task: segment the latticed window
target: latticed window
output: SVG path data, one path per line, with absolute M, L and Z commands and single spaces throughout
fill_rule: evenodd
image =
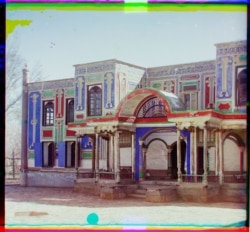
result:
M 74 120 L 74 99 L 67 99 L 66 104 L 66 123 L 68 124 L 69 122 L 73 122 Z
M 131 134 L 129 133 L 121 133 L 119 137 L 119 143 L 120 147 L 131 147 L 132 143 L 131 138 Z
M 46 126 L 50 126 L 54 125 L 54 105 L 53 101 L 46 101 L 48 102 L 44 102 L 43 107 L 43 125 Z
M 167 115 L 166 109 L 165 108 L 161 100 L 155 97 L 154 97 L 145 102 L 141 107 L 138 112 L 137 117 L 140 118 L 145 118 L 162 117 L 166 117 Z
M 102 91 L 101 86 L 89 86 L 88 89 L 88 116 L 101 116 L 102 114 Z

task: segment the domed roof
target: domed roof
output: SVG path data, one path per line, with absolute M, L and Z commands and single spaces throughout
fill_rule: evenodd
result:
M 171 108 L 171 110 L 172 112 L 177 111 L 185 111 L 186 109 L 186 108 L 182 100 L 176 95 L 170 92 L 166 92 L 166 91 L 159 90 L 160 93 L 165 96 L 165 97 L 169 103 Z

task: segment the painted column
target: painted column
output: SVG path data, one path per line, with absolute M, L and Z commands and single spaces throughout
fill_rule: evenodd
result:
M 143 181 L 145 176 L 144 169 L 145 165 L 144 167 L 144 162 L 143 157 L 144 159 L 143 145 L 144 141 L 143 140 L 139 140 L 140 149 L 140 153 L 138 154 L 140 154 L 139 161 L 139 181 Z
M 207 127 L 208 126 L 204 125 L 203 134 L 203 165 L 204 169 L 203 180 L 203 184 L 206 185 L 207 185 L 207 178 L 208 172 L 207 174 L 208 168 L 208 157 L 207 152 L 208 154 L 207 141 L 207 137 L 208 139 L 207 132 Z
M 113 173 L 114 169 L 114 135 L 112 134 L 110 134 L 110 143 L 109 141 L 110 145 L 110 158 L 109 156 L 110 162 L 110 169 Z
M 181 137 L 180 132 L 180 130 L 177 126 L 177 167 L 178 183 L 181 183 L 182 182 L 181 167 L 181 142 L 180 138 L 181 140 L 180 135 Z
M 194 143 L 194 168 L 195 182 L 197 182 L 197 127 L 194 127 L 193 136 L 194 140 L 193 145 Z
M 219 183 L 222 184 L 223 184 L 223 175 L 224 169 L 223 165 L 224 167 L 223 156 L 223 145 L 222 130 L 220 130 L 219 133 Z
M 134 133 L 132 133 L 131 138 L 131 163 L 132 175 L 132 179 L 135 180 L 135 140 L 134 142 L 135 137 Z
M 119 138 L 119 132 L 117 131 L 116 130 L 114 139 L 115 141 L 115 182 L 118 183 L 120 182 L 120 153 Z
M 99 180 L 99 138 L 98 134 L 96 134 L 95 143 L 95 174 L 96 172 L 95 181 L 98 182 Z
M 22 127 L 21 146 L 21 156 L 20 183 L 21 186 L 27 186 L 27 175 L 28 163 L 27 148 L 28 144 L 27 141 L 27 129 L 28 109 L 28 85 L 27 87 L 28 79 L 28 72 L 27 65 L 23 70 L 23 76 L 22 95 Z
M 171 146 L 167 146 L 167 158 L 166 156 L 167 162 L 167 168 L 166 166 L 168 175 L 170 172 L 169 173 L 169 168 L 171 168 L 171 172 L 172 172 L 172 168 L 171 157 L 172 147 Z
M 191 170 L 191 175 L 195 174 L 194 173 L 194 129 L 192 126 L 190 129 L 190 136 L 191 152 L 190 158 Z
M 78 175 L 78 170 L 79 162 L 78 164 L 79 156 L 79 151 L 78 147 L 79 141 L 79 137 L 77 134 L 75 144 L 75 178 L 77 181 Z
M 240 173 L 243 174 L 243 169 L 244 171 L 243 166 L 243 165 L 244 161 L 243 163 L 244 158 L 243 160 L 244 156 L 244 152 L 245 148 L 246 147 L 242 146 L 238 148 L 240 148 Z
M 216 130 L 215 135 L 215 176 L 218 176 L 219 172 L 219 134 L 218 130 Z
M 109 172 L 110 168 L 110 139 L 106 140 L 106 150 L 107 158 L 106 156 L 107 162 L 107 169 Z

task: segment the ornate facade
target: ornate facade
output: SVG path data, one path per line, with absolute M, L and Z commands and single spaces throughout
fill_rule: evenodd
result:
M 28 90 L 25 95 L 28 103 L 27 116 L 27 150 L 22 156 L 22 167 L 26 184 L 36 186 L 74 186 L 76 182 L 86 179 L 93 179 L 96 183 L 106 180 L 116 183 L 127 181 L 138 182 L 152 180 L 161 180 L 179 183 L 191 182 L 200 183 L 207 186 L 211 183 L 245 182 L 247 169 L 246 128 L 246 78 L 246 40 L 215 45 L 216 49 L 215 60 L 169 66 L 146 68 L 137 66 L 116 60 L 110 60 L 85 64 L 74 65 L 75 71 L 75 78 L 27 84 Z

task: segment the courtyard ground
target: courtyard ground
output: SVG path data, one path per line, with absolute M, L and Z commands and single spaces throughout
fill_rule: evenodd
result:
M 83 194 L 74 192 L 72 188 L 25 187 L 13 185 L 5 185 L 5 224 L 7 228 L 16 227 L 63 226 L 77 226 L 84 227 L 93 225 L 98 226 L 119 226 L 140 228 L 144 226 L 171 227 L 179 226 L 182 227 L 196 227 L 223 228 L 233 226 L 240 226 L 244 225 L 247 215 L 245 204 L 219 202 L 221 203 L 185 203 L 181 202 L 161 203 L 151 203 L 141 199 L 130 198 L 115 200 L 105 200 L 101 199 L 97 196 Z

